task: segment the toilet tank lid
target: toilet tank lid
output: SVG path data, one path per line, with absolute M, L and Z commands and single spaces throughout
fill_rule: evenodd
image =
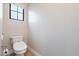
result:
M 13 36 L 10 38 L 15 39 L 22 38 L 23 40 L 23 36 Z

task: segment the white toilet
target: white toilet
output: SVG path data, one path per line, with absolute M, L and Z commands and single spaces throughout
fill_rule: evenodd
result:
M 16 55 L 21 56 L 25 55 L 24 54 L 27 50 L 27 46 L 25 42 L 23 40 L 23 36 L 12 36 L 12 43 L 13 49 L 16 54 Z

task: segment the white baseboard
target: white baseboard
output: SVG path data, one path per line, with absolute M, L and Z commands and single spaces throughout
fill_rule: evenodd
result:
M 33 49 L 29 46 L 28 45 L 28 49 L 35 55 L 33 56 L 42 56 L 38 53 Z

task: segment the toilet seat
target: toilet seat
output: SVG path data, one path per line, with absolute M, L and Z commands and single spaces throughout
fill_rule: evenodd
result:
M 15 42 L 13 45 L 14 50 L 17 51 L 21 51 L 26 49 L 27 47 L 27 45 L 22 41 L 18 42 Z

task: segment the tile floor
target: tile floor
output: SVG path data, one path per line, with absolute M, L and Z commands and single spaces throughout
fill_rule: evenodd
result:
M 28 49 L 27 49 L 26 53 L 23 55 L 28 56 L 33 56 L 32 52 Z

